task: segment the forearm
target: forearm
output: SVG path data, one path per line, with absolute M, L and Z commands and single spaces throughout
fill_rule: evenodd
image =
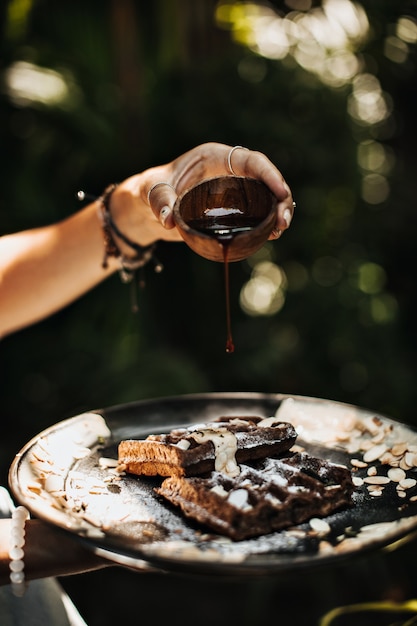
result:
M 4 336 L 42 319 L 62 308 L 88 291 L 120 268 L 120 260 L 112 255 L 107 258 L 108 267 L 102 267 L 105 250 L 100 201 L 96 201 L 70 217 L 52 225 L 0 237 L 0 337 Z M 119 185 L 111 196 L 111 214 L 120 231 L 141 247 L 146 247 L 160 239 L 177 242 L 181 238 L 171 222 L 165 229 L 149 205 L 146 191 L 152 183 L 152 173 L 159 171 L 154 169 L 133 176 Z M 113 238 L 121 255 L 126 258 L 133 258 L 136 253 L 113 233 Z
M 98 557 L 86 549 L 64 532 L 48 526 L 40 520 L 29 520 L 26 524 L 25 529 L 26 533 L 24 550 L 25 578 L 29 580 L 53 576 L 62 576 L 80 573 L 101 568 L 112 565 L 112 563 Z M 9 543 L 11 519 L 1 519 L 0 524 L 0 585 L 9 584 Z
M 0 238 L 0 301 L 8 304 L 0 307 L 0 335 L 7 334 L 43 318 L 71 302 L 97 284 L 116 269 L 117 265 L 114 259 L 110 260 L 108 269 L 102 268 L 103 249 L 103 239 L 96 207 L 94 203 L 78 213 L 59 223 L 42 228 L 22 232 Z

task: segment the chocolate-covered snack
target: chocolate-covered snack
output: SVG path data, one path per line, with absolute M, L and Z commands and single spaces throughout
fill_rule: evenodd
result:
M 204 424 L 197 424 L 184 428 L 178 428 L 166 434 L 149 435 L 145 440 L 122 440 L 118 448 L 118 460 L 128 473 L 151 476 L 195 476 L 215 470 L 232 477 L 238 475 L 240 471 L 239 464 L 246 461 L 258 459 L 287 452 L 295 442 L 297 434 L 293 426 L 274 417 L 263 418 L 256 416 L 222 417 L 215 421 Z
M 265 534 L 302 523 L 316 516 L 326 516 L 338 509 L 352 504 L 353 485 L 350 471 L 345 467 L 312 457 L 305 453 L 296 453 L 285 458 L 268 458 L 249 465 L 241 465 L 239 476 L 232 478 L 220 472 L 213 472 L 207 477 L 195 477 L 187 478 L 176 476 L 166 478 L 159 487 L 155 488 L 156 493 L 180 508 L 185 515 L 207 528 L 236 540 L 240 540 Z

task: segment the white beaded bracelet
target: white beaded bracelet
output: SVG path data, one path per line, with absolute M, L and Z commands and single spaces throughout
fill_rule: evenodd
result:
M 10 562 L 9 566 L 10 570 L 10 581 L 14 595 L 21 597 L 25 591 L 24 556 L 25 534 L 25 522 L 30 518 L 29 511 L 23 506 L 19 506 L 12 512 L 12 519 L 10 537 L 9 554 Z

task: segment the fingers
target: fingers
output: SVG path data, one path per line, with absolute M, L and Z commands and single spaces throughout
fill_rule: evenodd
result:
M 232 147 L 217 143 L 205 143 L 182 155 L 169 164 L 148 170 L 149 187 L 147 193 L 147 203 L 151 208 L 156 218 L 167 231 L 177 233 L 174 222 L 173 209 L 178 194 L 183 193 L 185 189 L 199 182 L 205 178 L 224 175 L 244 176 L 258 179 L 265 183 L 277 199 L 277 215 L 275 227 L 269 239 L 276 239 L 290 226 L 295 206 L 290 188 L 281 173 L 265 154 L 239 146 Z
M 295 208 L 296 204 L 292 200 L 292 195 L 291 200 L 287 199 L 277 205 L 277 219 L 276 224 L 269 237 L 270 240 L 274 240 L 279 238 L 286 229 L 290 226 Z
M 291 191 L 289 187 L 281 173 L 269 159 L 263 153 L 249 150 L 240 146 L 235 146 L 229 150 L 227 157 L 227 166 L 231 174 L 242 176 L 247 176 L 260 179 L 267 185 L 277 198 L 277 219 L 275 227 L 270 235 L 270 239 L 276 239 L 280 237 L 283 231 L 287 229 L 290 225 L 292 220 L 295 207 Z
M 158 181 L 151 185 L 147 195 L 148 203 L 151 207 L 155 215 L 162 225 L 167 229 L 171 229 L 175 226 L 173 216 L 173 209 L 177 196 L 174 186 L 165 181 Z
M 281 231 L 280 234 L 289 227 L 292 221 L 295 208 L 295 203 L 292 199 L 292 195 L 291 194 L 283 201 L 277 204 L 277 219 L 276 223 L 275 230 Z
M 291 192 L 281 173 L 265 154 L 257 151 L 249 150 L 240 146 L 235 146 L 228 151 L 227 158 L 227 165 L 228 173 L 238 176 L 244 176 L 256 178 L 263 181 L 272 191 L 279 201 L 285 200 Z

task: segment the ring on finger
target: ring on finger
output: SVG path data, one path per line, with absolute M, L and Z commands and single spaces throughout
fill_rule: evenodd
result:
M 247 150 L 249 149 L 242 146 L 237 145 L 237 146 L 232 147 L 228 154 L 227 161 L 227 165 L 229 170 L 232 175 L 237 176 L 237 175 L 233 169 L 231 161 L 232 156 L 235 150 L 240 149 Z
M 148 204 L 150 204 L 150 197 L 153 190 L 157 187 L 162 185 L 166 185 L 170 187 L 175 191 L 176 191 L 174 186 L 171 184 L 167 182 L 163 181 L 159 182 L 158 182 L 152 185 L 149 190 L 147 196 Z

